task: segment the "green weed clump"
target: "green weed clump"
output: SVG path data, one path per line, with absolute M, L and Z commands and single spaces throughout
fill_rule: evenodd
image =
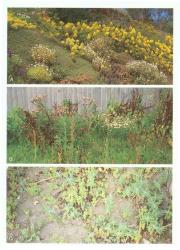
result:
M 101 167 L 97 168 L 73 168 L 22 168 L 23 175 L 20 175 L 17 168 L 12 168 L 8 172 L 8 240 L 12 242 L 40 242 L 43 240 L 41 234 L 43 228 L 54 223 L 58 226 L 59 230 L 57 235 L 53 230 L 54 235 L 49 235 L 45 242 L 56 242 L 58 238 L 63 242 L 74 242 L 75 236 L 66 239 L 66 226 L 79 223 L 84 226 L 85 232 L 80 242 L 93 243 L 171 243 L 172 215 L 172 195 L 170 189 L 172 181 L 171 168 L 105 168 Z M 25 207 L 23 213 L 21 211 L 21 220 L 18 220 L 24 201 Z
M 36 65 L 29 66 L 27 70 L 27 76 L 29 79 L 38 83 L 41 82 L 47 83 L 52 81 L 53 77 L 53 73 L 52 72 L 46 65 L 42 64 L 34 64 Z
M 7 178 L 8 183 L 8 187 L 7 185 L 8 191 L 8 197 L 9 197 L 7 201 L 7 230 L 11 231 L 16 230 L 18 229 L 18 225 L 15 223 L 16 219 L 16 217 L 15 212 L 18 205 L 18 199 L 19 195 L 23 190 L 23 184 L 24 182 L 22 176 L 23 178 L 24 174 L 21 168 L 9 168 L 8 171 L 7 175 L 8 179 Z M 10 233 L 8 237 L 9 240 L 11 241 L 13 238 L 13 234 Z
M 19 81 L 23 79 L 25 82 L 26 78 L 26 71 L 25 71 L 22 58 L 17 54 L 16 54 L 11 50 L 9 48 L 8 65 L 8 81 L 11 83 L 13 83 L 15 80 L 18 84 L 19 82 Z
M 8 113 L 7 120 L 7 126 L 8 142 L 11 142 L 9 141 L 16 143 L 20 142 L 24 137 L 23 132 L 23 127 L 25 124 L 25 118 L 23 114 L 22 109 L 18 108 L 14 108 L 11 112 Z

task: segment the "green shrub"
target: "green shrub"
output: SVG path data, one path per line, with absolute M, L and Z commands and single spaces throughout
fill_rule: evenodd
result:
M 153 112 L 148 112 L 144 114 L 144 117 L 143 115 L 141 121 L 139 121 L 139 124 L 141 124 L 141 129 L 142 129 L 146 130 L 150 132 L 155 121 L 156 113 L 155 111 L 151 111 Z
M 22 60 L 20 56 L 16 54 L 14 54 L 10 57 L 9 58 L 9 63 L 10 63 L 15 66 L 21 66 L 22 62 Z
M 22 60 L 20 56 L 16 54 L 12 54 L 9 58 L 8 56 L 8 81 L 13 82 L 14 80 L 15 79 L 16 79 L 18 74 L 20 73 L 18 72 L 20 68 L 22 65 Z
M 70 99 L 64 99 L 63 102 L 63 106 L 68 106 L 68 107 L 72 105 L 72 103 Z
M 40 83 L 44 82 L 47 83 L 52 81 L 53 79 L 53 73 L 46 65 L 42 64 L 36 64 L 31 66 L 30 66 L 27 71 L 27 75 L 29 79 L 29 80 L 33 80 L 37 82 L 42 82 Z
M 34 62 L 37 63 L 42 63 L 48 65 L 52 65 L 55 61 L 55 50 L 50 49 L 46 46 L 41 44 L 37 44 L 39 45 L 35 45 L 31 50 L 31 55 L 33 59 Z
M 168 82 L 166 75 L 164 73 L 160 72 L 157 66 L 153 64 L 145 62 L 146 61 L 134 61 L 127 64 L 126 67 L 130 74 L 133 78 L 135 84 L 167 84 Z
M 24 136 L 23 131 L 24 133 L 23 127 L 25 124 L 25 118 L 23 112 L 20 108 L 13 108 L 9 113 L 8 111 L 7 124 L 7 129 L 8 143 L 16 143 L 21 141 L 23 136 Z
M 62 80 L 64 77 L 65 79 L 66 74 L 64 70 L 62 69 L 61 65 L 57 64 L 56 66 L 56 64 L 52 66 L 53 74 L 53 79 L 57 81 Z
M 91 20 L 92 18 L 90 14 L 91 10 L 91 9 L 72 8 L 67 8 L 59 9 L 61 8 L 55 9 L 49 9 L 49 13 L 53 18 L 66 22 L 77 22 L 83 20 Z

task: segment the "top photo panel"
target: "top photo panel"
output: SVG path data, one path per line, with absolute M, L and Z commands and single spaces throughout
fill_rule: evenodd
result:
M 7 58 L 8 68 L 7 83 L 12 84 L 95 84 L 101 85 L 105 84 L 110 85 L 114 84 L 119 85 L 131 84 L 150 85 L 168 85 L 173 84 L 173 9 L 145 9 L 141 8 L 137 9 L 96 9 L 70 8 L 66 9 L 62 8 L 9 8 L 7 20 L 8 24 L 8 45 Z

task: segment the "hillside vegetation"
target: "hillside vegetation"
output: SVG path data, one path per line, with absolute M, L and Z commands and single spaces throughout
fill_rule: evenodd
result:
M 115 84 L 169 84 L 172 82 L 173 58 L 173 37 L 171 33 L 170 22 L 167 13 L 166 18 L 162 16 L 162 11 L 157 15 L 161 21 L 154 21 L 155 17 L 152 16 L 135 19 L 132 13 L 121 9 L 113 10 L 71 9 L 71 11 L 64 9 L 9 9 L 8 18 L 8 83 L 91 83 L 96 84 L 100 83 Z M 143 11 L 137 10 L 138 13 Z

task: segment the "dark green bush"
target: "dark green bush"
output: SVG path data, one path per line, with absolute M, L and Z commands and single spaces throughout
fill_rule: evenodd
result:
M 19 82 L 19 78 L 24 79 L 25 79 L 26 75 L 26 70 L 23 66 L 22 60 L 20 56 L 16 54 L 13 54 L 9 55 L 7 59 L 8 61 L 7 66 L 8 64 L 8 82 L 10 82 L 10 83 L 15 81 Z
M 63 8 L 58 8 L 60 9 L 49 9 L 48 11 L 50 15 L 56 19 L 66 22 L 75 22 L 83 20 L 90 20 L 90 13 L 91 9 L 72 8 L 61 9 Z
M 13 108 L 12 110 L 8 112 L 7 123 L 7 131 L 8 143 L 16 143 L 22 141 L 22 140 L 24 137 L 24 133 L 25 117 L 21 108 Z

